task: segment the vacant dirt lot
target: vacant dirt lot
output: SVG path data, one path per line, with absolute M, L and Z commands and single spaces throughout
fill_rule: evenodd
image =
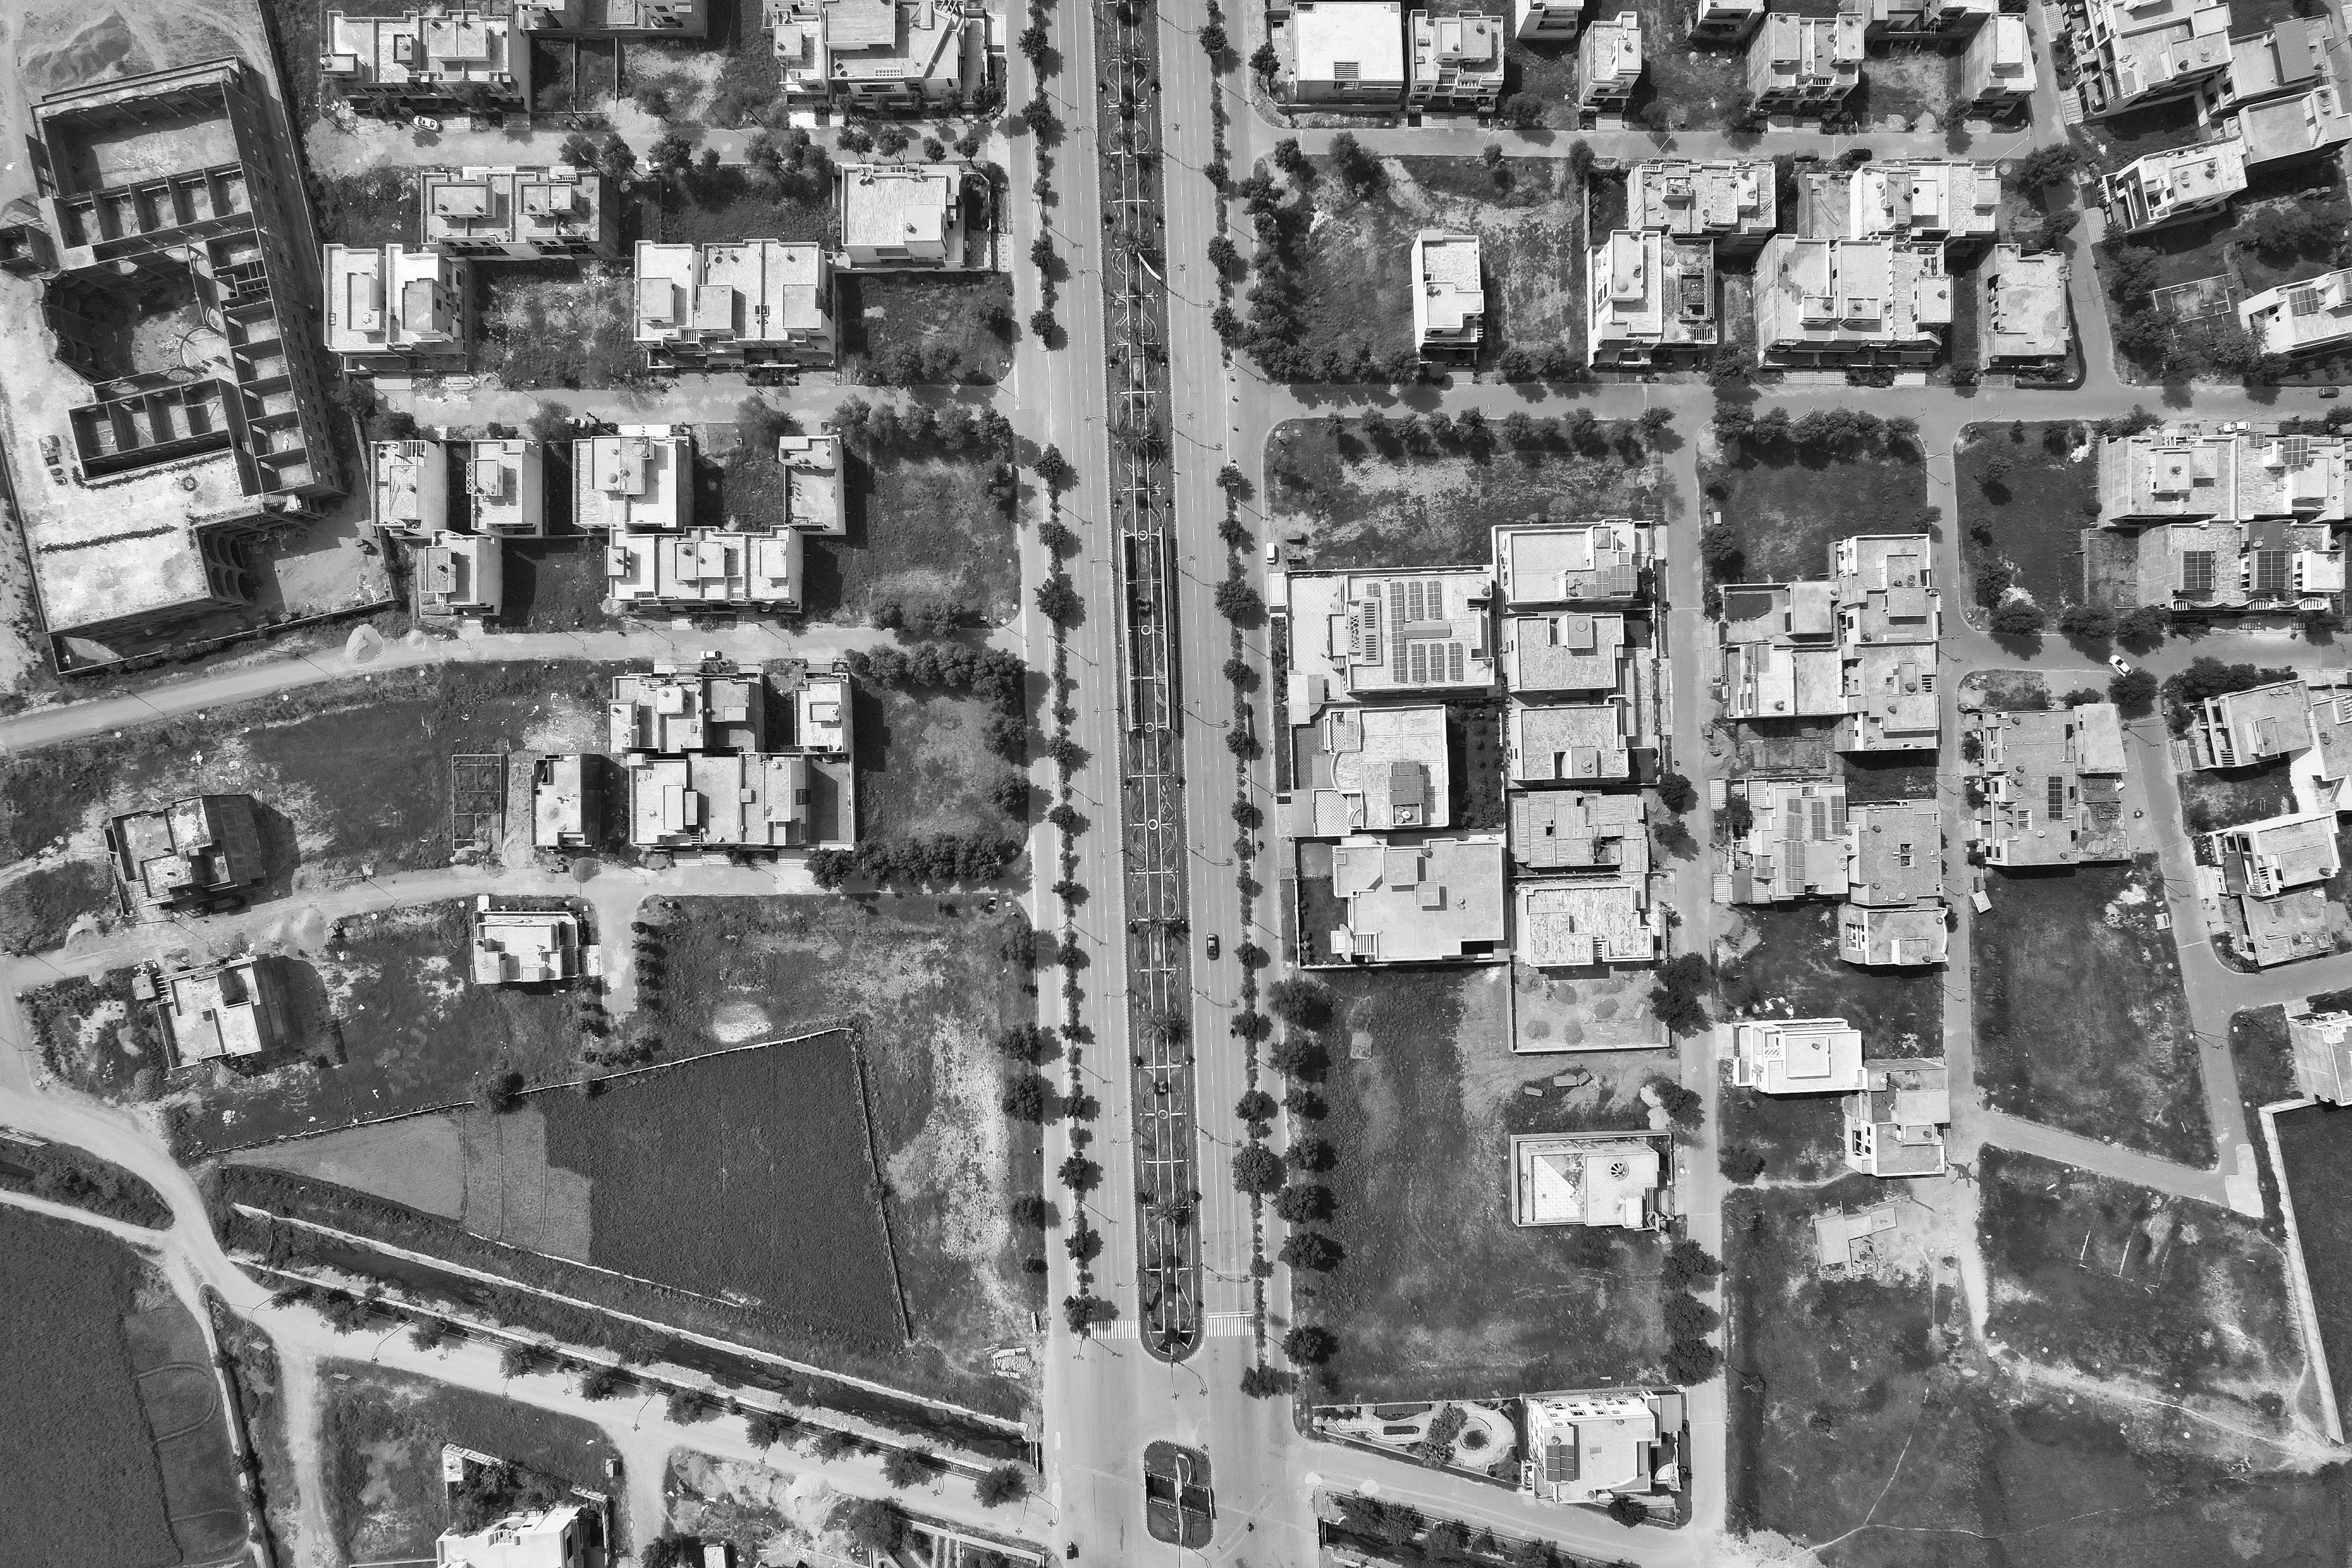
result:
M 1613 427 L 1599 426 L 1590 451 L 1572 445 L 1555 424 L 1543 444 L 1515 447 L 1499 438 L 1486 449 L 1408 448 L 1389 436 L 1368 434 L 1363 423 L 1296 420 L 1279 426 L 1268 439 L 1265 462 L 1269 521 L 1280 539 L 1294 542 L 1304 564 L 1318 570 L 1447 565 L 1492 560 L 1491 530 L 1496 523 L 1621 516 L 1654 519 L 1663 516 L 1670 490 L 1660 465 L 1637 445 L 1626 449 L 1612 442 Z
M 2054 875 L 1990 875 L 1991 910 L 1974 919 L 1972 965 L 1979 1081 L 1991 1104 L 2005 1111 L 2195 1165 L 2210 1164 L 2214 1152 L 2173 935 L 2154 924 L 2165 907 L 2160 868 L 2152 854 L 2131 865 L 2086 866 Z

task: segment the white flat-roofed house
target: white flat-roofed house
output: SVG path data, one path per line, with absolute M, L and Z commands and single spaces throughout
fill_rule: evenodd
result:
M 2221 210 L 2247 188 L 2247 148 L 2242 138 L 2231 137 L 2147 153 L 2102 178 L 2103 193 L 2111 227 L 2125 233 L 2144 233 Z
M 1355 835 L 1424 831 L 1451 826 L 1449 743 L 1445 709 L 1440 705 L 1380 706 L 1333 704 L 1325 706 L 1308 723 L 1296 727 L 1300 770 L 1293 794 L 1306 795 L 1309 820 L 1294 827 L 1295 836 L 1342 838 Z
M 2204 847 L 2220 871 L 2221 910 L 2231 949 L 2258 968 L 2332 953 L 2352 931 L 2342 907 L 2328 899 L 2331 883 L 2342 870 L 2337 816 L 2332 805 L 2234 826 L 2205 837 Z
M 1835 780 L 1749 778 L 1744 794 L 1750 811 L 1748 829 L 1731 838 L 1727 870 L 1718 874 L 1718 899 L 1736 904 L 1769 904 L 1817 897 L 1843 899 L 1849 889 L 1848 806 L 1844 784 Z
M 1718 626 L 1721 695 L 1726 717 L 1733 719 L 1789 719 L 1841 715 L 1846 711 L 1833 584 L 1824 581 L 1801 581 L 1789 584 L 1731 584 L 1722 588 Z
M 1638 792 L 1602 793 L 1571 789 L 1517 792 L 1508 795 L 1508 842 L 1515 865 L 1529 872 L 1621 874 L 1645 879 L 1651 867 L 1644 795 Z
M 2352 1013 L 2337 1011 L 2289 1016 L 2286 1024 L 2297 1086 L 2305 1096 L 2330 1104 L 2352 1103 Z
M 2245 167 L 2250 171 L 2314 160 L 2352 140 L 2352 114 L 2346 110 L 2339 89 L 2333 86 L 2320 86 L 2296 96 L 2248 106 L 2222 121 L 2224 134 L 2243 143 Z
M 2231 38 L 2231 68 L 2210 100 L 2215 107 L 2225 110 L 2334 83 L 2337 75 L 2334 56 L 2340 47 L 2331 37 L 2332 20 L 2324 15 L 2279 18 L 2264 32 Z
M 1506 778 L 1518 785 L 1574 784 L 1586 786 L 1630 782 L 1633 778 L 1633 760 L 1635 723 L 1632 703 L 1622 697 L 1613 695 L 1584 702 L 1529 702 L 1514 696 L 1505 706 Z
M 1842 1017 L 1739 1021 L 1722 1026 L 1729 1032 L 1731 1084 L 1771 1096 L 1856 1092 L 1864 1087 L 1864 1048 L 1861 1032 Z
M 1942 1058 L 1886 1058 L 1864 1061 L 1864 1087 L 1840 1102 L 1845 1137 L 1845 1160 L 1850 1168 L 1879 1178 L 1893 1178 L 1940 1174 L 1945 1167 L 1944 1128 L 1951 1122 L 1948 1068 Z
M 1579 38 L 1578 105 L 1582 110 L 1610 114 L 1622 113 L 1628 106 L 1646 68 L 1638 11 L 1622 11 L 1612 16 L 1596 17 Z
M 2313 745 L 2312 703 L 2307 684 L 2297 679 L 2265 684 L 2207 699 L 2194 710 L 2187 740 L 2195 766 L 2207 769 L 2251 768 L 2291 757 Z
M 1408 103 L 1418 111 L 1490 111 L 1497 105 L 1505 84 L 1505 24 L 1500 16 L 1470 14 L 1436 15 L 1418 9 L 1411 14 L 1412 53 Z
M 1630 518 L 1573 523 L 1497 525 L 1493 531 L 1497 580 L 1506 609 L 1511 611 L 1586 605 L 1624 607 L 1643 600 L 1655 553 L 1655 525 Z
M 1524 1434 L 1518 1490 L 1542 1503 L 1562 1506 L 1604 1504 L 1617 1497 L 1642 1497 L 1682 1489 L 1680 1456 L 1685 1418 L 1683 1395 L 1678 1393 L 1621 1389 L 1529 1396 L 1523 1403 Z
M 846 533 L 845 497 L 841 478 L 841 438 L 835 434 L 798 435 L 779 435 L 776 459 L 786 470 L 786 525 L 808 532 L 838 537 Z
M 1841 0 L 1841 12 L 1864 20 L 1865 44 L 1939 46 L 1950 40 L 1972 36 L 1997 14 L 1999 0 Z
M 1863 18 L 1848 13 L 1830 18 L 1772 10 L 1748 46 L 1748 85 L 1753 108 L 1758 113 L 1822 115 L 1834 111 L 1860 82 L 1864 44 Z
M 429 538 L 447 525 L 449 483 L 447 449 L 442 442 L 428 438 L 373 442 L 370 453 L 373 499 L 373 518 L 377 529 L 397 537 L 413 541 Z
M 667 532 L 684 529 L 692 515 L 693 437 L 682 428 L 669 426 L 620 426 L 614 434 L 579 439 L 572 444 L 574 526 L 583 532 Z
M 1496 587 L 1490 568 L 1287 574 L 1294 649 L 1292 679 L 1319 689 L 1293 701 L 1296 710 L 1309 712 L 1327 692 L 1370 700 L 1389 694 L 1444 692 L 1464 695 L 1492 691 L 1496 684 L 1496 648 L 1490 607 Z
M 1515 616 L 1503 622 L 1503 668 L 1507 688 L 1516 694 L 1572 693 L 1632 695 L 1631 652 L 1625 616 L 1611 612 L 1563 611 Z
M 575 1501 L 535 1510 L 509 1514 L 472 1535 L 446 1531 L 436 1540 L 434 1568 L 592 1568 L 604 1560 L 597 1530 L 588 1510 Z
M 853 708 L 850 681 L 845 670 L 830 675 L 809 675 L 794 693 L 795 744 L 798 749 L 817 755 L 847 755 L 852 748 Z
M 810 816 L 809 757 L 801 754 L 693 753 L 674 757 L 632 756 L 625 762 L 632 844 L 643 849 L 763 851 L 815 846 Z
M 1652 159 L 1636 163 L 1628 175 L 1626 229 L 1635 232 L 1658 229 L 1679 240 L 1712 240 L 1720 251 L 1752 252 L 1778 227 L 1776 170 L 1769 159 Z
M 583 973 L 583 935 L 578 916 L 567 910 L 531 910 L 503 908 L 489 895 L 479 895 L 474 914 L 471 971 L 475 984 L 483 985 L 551 984 L 572 980 Z
M 1516 884 L 1516 952 L 1521 961 L 1540 969 L 1586 969 L 1602 965 L 1648 965 L 1660 958 L 1664 942 L 1664 910 L 1652 897 L 1647 877 L 1612 872 L 1605 875 L 1525 879 Z
M 1896 802 L 1848 805 L 1849 887 L 1839 921 L 1841 958 L 1860 967 L 1918 967 L 1944 963 L 1949 947 L 1946 910 L 1942 895 L 1942 844 L 1938 811 L 1933 803 Z
M 2227 0 L 2084 0 L 2070 28 L 2076 77 L 2073 89 L 2084 113 L 2095 117 L 2195 93 L 2231 71 L 2233 57 L 2228 35 L 2231 14 Z
M 835 357 L 833 270 L 830 258 L 818 243 L 757 240 L 704 245 L 659 245 L 641 240 L 636 247 L 635 335 L 656 370 L 733 370 L 776 365 L 829 366 Z
M 516 0 L 515 12 L 518 24 L 528 31 L 560 37 L 703 37 L 709 30 L 708 0 Z
M 2239 321 L 2263 353 L 2288 355 L 2326 351 L 2352 339 L 2352 268 L 2296 283 L 2275 286 L 2247 297 L 2238 306 Z
M 130 812 L 111 816 L 103 831 L 122 911 L 141 920 L 175 909 L 203 905 L 263 881 L 266 872 L 255 804 L 247 795 L 215 794 L 177 799 L 163 808 Z
M 1403 105 L 1410 77 L 1402 6 L 1395 0 L 1297 0 L 1286 20 L 1275 23 L 1272 37 L 1279 63 L 1276 85 L 1282 100 L 1303 107 L 1391 109 Z
M 838 265 L 845 270 L 954 270 L 979 264 L 970 254 L 963 219 L 961 171 L 935 165 L 847 164 L 837 170 L 837 189 L 841 242 Z
M 331 244 L 325 248 L 321 269 L 326 293 L 325 344 L 351 374 L 448 371 L 464 367 L 473 326 L 469 267 L 461 259 L 399 245 L 358 248 Z
M 1980 270 L 1979 362 L 1989 369 L 2048 369 L 2062 365 L 2072 349 L 2068 259 L 2061 252 L 2025 254 L 2015 245 L 1995 244 Z
M 1513 1222 L 1522 1226 L 1578 1225 L 1642 1230 L 1660 1228 L 1669 1205 L 1671 1167 L 1656 1138 L 1621 1133 L 1514 1135 L 1510 1142 Z
M 1670 365 L 1711 353 L 1720 339 L 1712 240 L 1680 240 L 1658 229 L 1613 231 L 1592 253 L 1588 271 L 1587 356 L 1593 364 L 1629 366 Z
M 2036 54 L 2025 16 L 1996 14 L 1972 37 L 1963 55 L 1962 94 L 1970 108 L 1999 113 L 2017 110 L 2029 103 L 2038 86 Z
M 528 108 L 531 93 L 529 45 L 511 16 L 487 6 L 479 9 L 436 8 L 393 16 L 352 16 L 332 9 L 324 16 L 320 74 L 350 100 L 406 112 L 459 106 Z
M 1343 924 L 1317 935 L 1328 962 L 1360 963 L 1433 963 L 1494 959 L 1504 951 L 1507 857 L 1501 835 L 1454 838 L 1384 839 L 1365 837 L 1327 846 L 1302 846 L 1302 877 L 1309 848 L 1319 848 L 1330 868 L 1331 896 L 1343 910 Z
M 2001 190 L 1998 163 L 1947 159 L 1874 160 L 1845 174 L 1827 176 L 1832 185 L 1843 184 L 1847 218 L 1843 230 L 1825 237 L 1936 240 L 1952 244 L 1988 243 L 1996 235 Z M 1822 176 L 1808 176 L 1803 188 L 1810 192 Z M 1821 231 L 1801 219 L 1801 226 L 1809 235 Z
M 533 763 L 533 847 L 546 849 L 589 849 L 598 847 L 604 802 L 600 780 L 604 759 L 582 753 L 543 755 Z
M 1922 368 L 1932 363 L 1942 346 L 1942 331 L 1952 323 L 1952 280 L 1945 270 L 1941 244 L 1876 239 L 1814 239 L 1781 233 L 1769 240 L 1758 263 L 1755 304 L 1759 357 L 1768 364 L 1793 368 L 1866 364 Z
M 472 509 L 471 524 L 477 531 L 502 538 L 536 538 L 545 535 L 544 454 L 538 441 L 521 437 L 473 439 L 459 449 L 465 490 Z
M 1691 40 L 1735 44 L 1747 38 L 1761 25 L 1768 11 L 1767 0 L 1691 0 L 1685 13 Z
M 284 1014 L 277 976 L 266 960 L 249 956 L 163 973 L 157 988 L 169 1044 L 168 1066 L 174 1070 L 202 1062 L 261 1055 L 286 1042 Z
M 441 531 L 415 550 L 411 561 L 415 611 L 421 619 L 492 619 L 503 609 L 503 543 L 497 536 Z
M 1482 278 L 1480 242 L 1475 235 L 1425 229 L 1418 232 L 1412 243 L 1412 263 L 1415 285 L 1412 309 L 1416 350 L 1423 360 L 1475 359 L 1482 340 L 1486 299 Z
M 790 529 L 761 533 L 698 528 L 675 533 L 613 532 L 607 546 L 607 595 L 625 610 L 685 612 L 748 609 L 790 614 L 801 608 L 803 579 L 803 534 Z
M 957 0 L 766 0 L 761 16 L 772 35 L 788 100 L 807 108 L 829 103 L 888 112 L 934 112 L 951 109 L 989 79 L 991 68 L 986 16 L 968 10 Z
M 1581 26 L 1583 16 L 1582 0 L 1513 0 L 1514 35 L 1518 39 L 1572 40 Z
M 609 180 L 595 169 L 560 166 L 482 165 L 456 170 L 424 170 L 418 174 L 421 230 L 425 247 L 483 260 L 618 258 L 618 216 Z
M 1977 807 L 1976 835 L 1988 864 L 2018 868 L 2127 860 L 2132 851 L 2123 813 L 2124 751 L 2119 713 L 2113 703 L 2089 703 L 2070 709 L 2015 711 L 1984 710 L 1972 716 L 1971 731 L 1977 742 L 1978 759 L 1973 766 L 1983 804 Z
M 608 749 L 614 753 L 646 753 L 667 756 L 693 752 L 734 751 L 757 753 L 765 751 L 765 681 L 758 667 L 738 667 L 712 656 L 696 663 L 656 662 L 650 669 L 614 675 L 608 709 Z

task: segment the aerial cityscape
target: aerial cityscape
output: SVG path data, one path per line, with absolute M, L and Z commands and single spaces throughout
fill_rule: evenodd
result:
M 0 8 L 0 1568 L 2316 1568 L 2352 1561 L 2351 987 L 2352 37 L 2337 0 L 43 0 Z

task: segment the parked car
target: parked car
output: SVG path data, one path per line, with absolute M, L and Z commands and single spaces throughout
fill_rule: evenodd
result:
M 1279 542 L 1269 536 L 1265 544 L 1265 561 L 1269 565 L 1279 565 L 1281 559 L 1281 549 Z
M 2320 388 L 2317 395 L 2322 399 L 2333 399 L 2339 396 L 2341 388 L 2337 385 L 2330 384 Z
M 439 132 L 442 129 L 442 123 L 437 118 L 420 115 L 413 118 L 412 122 L 413 129 L 418 132 Z
M 1219 957 L 1221 951 L 1221 942 L 1219 935 L 1213 933 L 1208 936 L 1206 942 L 1206 954 L 1209 959 L 1213 960 Z
M 2120 656 L 2110 654 L 2107 663 L 2119 674 L 2127 675 L 2134 672 L 2135 668 L 2130 662 Z

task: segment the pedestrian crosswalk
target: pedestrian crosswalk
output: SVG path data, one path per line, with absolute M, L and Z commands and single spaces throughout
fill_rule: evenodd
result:
M 1203 1323 L 1207 1337 L 1244 1337 L 1253 1333 L 1252 1315 L 1247 1312 L 1208 1313 Z M 1140 1339 L 1140 1324 L 1132 1318 L 1122 1317 L 1108 1323 L 1097 1326 L 1093 1331 L 1093 1337 L 1105 1340 L 1137 1341 Z

